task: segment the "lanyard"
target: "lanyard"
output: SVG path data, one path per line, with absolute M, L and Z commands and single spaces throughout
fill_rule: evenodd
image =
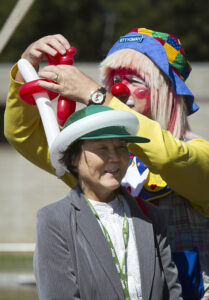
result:
M 113 245 L 112 241 L 108 232 L 104 225 L 102 223 L 97 212 L 88 199 L 84 194 L 84 197 L 91 208 L 96 218 L 97 218 L 101 225 L 106 239 L 108 245 L 110 249 L 120 278 L 125 298 L 125 300 L 130 300 L 127 281 L 127 271 L 125 259 L 126 258 L 126 254 L 128 243 L 128 220 L 125 212 L 124 205 L 123 201 L 118 197 L 118 199 L 120 203 L 123 208 L 124 213 L 123 226 L 122 231 L 124 244 L 125 248 L 124 255 L 122 262 L 122 268 L 120 265 L 116 252 L 115 248 Z

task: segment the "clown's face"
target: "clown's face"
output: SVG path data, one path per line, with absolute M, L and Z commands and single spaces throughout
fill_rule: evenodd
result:
M 146 84 L 139 76 L 135 75 L 135 73 L 128 70 L 120 69 L 119 69 L 115 71 L 115 73 L 113 79 L 114 84 L 121 82 L 128 87 L 129 91 L 130 89 L 130 94 L 124 97 L 125 96 L 121 97 L 118 94 L 118 98 L 131 108 L 136 111 L 140 113 L 149 117 L 151 116 L 150 109 L 150 90 L 148 86 Z

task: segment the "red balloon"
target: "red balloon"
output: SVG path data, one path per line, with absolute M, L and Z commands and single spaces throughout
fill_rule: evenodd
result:
M 73 58 L 71 56 L 67 55 L 60 57 L 59 64 L 72 65 L 73 63 Z
M 36 79 L 38 80 L 31 81 L 24 84 L 20 87 L 19 92 L 20 98 L 25 102 L 32 105 L 36 105 L 35 100 L 33 96 L 34 94 L 42 92 L 46 92 L 47 93 L 50 100 L 52 100 L 58 96 L 58 93 L 53 92 L 42 87 L 36 83 L 40 80 L 48 81 L 50 80 L 42 79 Z
M 71 47 L 66 50 L 66 54 L 60 57 L 59 64 L 61 64 L 72 65 L 73 63 L 73 55 L 76 54 L 76 49 L 75 47 Z
M 58 100 L 57 109 L 57 119 L 58 123 L 61 127 L 63 126 L 70 115 L 75 112 L 76 106 L 76 102 L 70 99 L 60 96 Z
M 71 47 L 66 50 L 66 51 L 68 54 L 74 56 L 72 55 L 76 54 L 77 51 L 75 47 Z
M 63 55 L 57 52 L 55 56 L 54 56 L 47 54 L 46 55 L 48 60 L 48 64 L 51 65 L 56 65 L 61 64 L 72 65 L 73 63 L 73 55 L 76 54 L 76 49 L 75 47 L 71 47 L 67 49 L 65 54 Z
M 114 84 L 111 89 L 111 92 L 114 96 L 119 97 L 126 97 L 130 95 L 130 91 L 128 87 L 124 84 L 121 82 Z
M 58 123 L 61 127 L 63 126 L 70 115 L 75 112 L 76 108 L 76 102 L 70 99 L 60 96 L 58 100 L 57 109 L 57 119 Z M 61 56 L 60 55 L 59 64 L 73 65 L 73 55 L 76 54 L 76 49 L 75 47 L 71 47 L 66 50 L 66 54 Z
M 51 65 L 55 65 L 59 64 L 60 56 L 61 55 L 57 52 L 55 56 L 49 55 L 51 54 L 46 54 L 46 56 L 48 60 L 48 64 Z
M 30 104 L 34 105 L 36 104 L 32 94 L 34 94 L 42 92 L 47 92 L 48 95 L 50 100 L 52 100 L 58 96 L 58 94 L 49 90 L 47 90 L 36 83 L 40 80 L 51 81 L 46 79 L 39 79 L 24 84 L 19 90 L 19 94 L 22 100 L 27 103 Z M 70 115 L 75 112 L 76 106 L 76 102 L 61 96 L 58 98 L 57 111 L 57 119 L 59 126 L 63 126 L 65 122 Z M 48 60 L 48 64 L 53 65 L 64 64 L 68 65 L 72 65 L 73 63 L 73 55 L 76 54 L 76 48 L 74 47 L 69 47 L 71 48 L 67 49 L 65 54 L 63 55 L 57 52 L 58 53 L 54 56 L 47 54 L 46 55 Z

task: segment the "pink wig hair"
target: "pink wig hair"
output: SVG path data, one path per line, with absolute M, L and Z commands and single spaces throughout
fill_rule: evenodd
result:
M 187 119 L 187 108 L 184 100 L 184 96 L 175 94 L 171 82 L 167 76 L 145 55 L 132 49 L 122 49 L 108 56 L 100 65 L 101 75 L 101 80 L 109 91 L 114 83 L 113 82 L 113 78 L 116 70 L 121 69 L 128 70 L 142 78 L 149 87 L 150 88 L 151 108 L 151 118 L 159 122 L 162 128 L 170 131 L 175 138 L 184 139 L 187 131 L 189 131 L 189 125 Z

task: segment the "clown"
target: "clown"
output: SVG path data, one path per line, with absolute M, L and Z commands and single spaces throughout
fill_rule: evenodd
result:
M 173 136 L 181 140 L 185 140 L 198 137 L 191 131 L 188 123 L 187 116 L 195 112 L 199 108 L 194 101 L 194 96 L 184 83 L 188 76 L 191 70 L 190 64 L 187 60 L 182 46 L 179 40 L 175 37 L 169 34 L 154 31 L 143 28 L 136 28 L 116 42 L 110 50 L 106 58 L 101 64 L 101 78 L 105 86 L 109 90 L 123 102 L 132 109 L 154 120 L 158 121 L 162 128 L 171 132 Z M 146 172 L 147 176 L 143 176 L 143 179 L 147 178 L 148 173 L 144 164 L 135 157 L 131 155 L 130 167 L 123 181 L 130 191 L 131 190 L 133 196 L 139 196 L 146 200 L 149 198 L 157 198 L 162 192 L 163 187 L 166 194 L 170 189 L 163 180 L 155 175 L 151 174 L 153 182 L 151 188 L 143 189 L 143 195 L 136 182 L 138 182 L 142 188 L 140 178 L 136 178 L 137 174 L 133 167 L 137 168 L 137 163 L 140 176 L 141 178 L 141 172 Z M 123 86 L 127 87 L 122 89 L 121 95 L 119 89 Z M 135 173 L 134 177 L 132 172 Z
M 168 221 L 168 233 L 175 260 L 179 270 L 179 277 L 183 287 L 183 293 L 184 299 L 199 299 L 203 297 L 209 297 L 209 194 L 208 186 L 209 174 L 209 143 L 192 133 L 186 117 L 199 109 L 194 101 L 194 97 L 184 82 L 188 76 L 191 69 L 179 40 L 171 35 L 141 28 L 136 28 L 126 35 L 119 38 L 110 50 L 106 58 L 101 64 L 101 76 L 107 92 L 97 83 L 73 66 L 47 66 L 40 71 L 39 75 L 49 80 L 57 79 L 56 83 L 40 82 L 41 86 L 86 105 L 95 100 L 92 95 L 96 95 L 101 105 L 108 105 L 115 109 L 130 111 L 136 115 L 140 123 L 140 133 L 151 140 L 149 144 L 129 144 L 130 164 L 127 172 L 123 180 L 123 184 L 132 195 L 139 201 L 143 200 L 150 201 L 167 211 Z M 41 124 L 37 127 L 38 113 L 35 108 L 24 104 L 19 98 L 18 92 L 22 79 L 15 65 L 11 73 L 11 83 L 8 96 L 5 123 L 5 133 L 7 138 L 14 147 L 27 158 L 40 167 L 54 174 L 54 170 L 50 162 L 46 141 L 39 142 L 43 132 Z M 43 38 L 28 47 L 22 56 L 27 59 L 37 68 L 45 53 L 53 55 L 64 52 L 70 46 L 64 37 L 55 35 Z M 72 174 L 66 173 L 61 179 L 71 187 L 75 186 L 76 180 Z M 120 84 L 118 91 L 116 84 Z

